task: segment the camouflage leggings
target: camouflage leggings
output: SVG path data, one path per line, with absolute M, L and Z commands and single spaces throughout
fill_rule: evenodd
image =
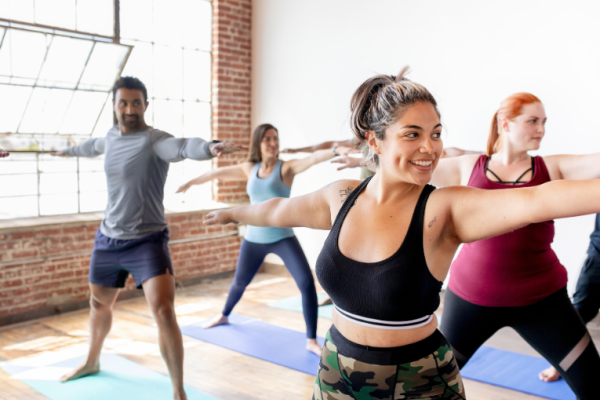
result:
M 461 376 L 451 348 L 441 333 L 437 332 L 431 337 L 411 346 L 412 354 L 425 353 L 424 357 L 413 361 L 390 364 L 394 359 L 398 359 L 398 354 L 403 348 L 371 350 L 348 341 L 334 327 L 327 333 L 315 385 L 313 400 L 382 400 L 413 399 L 427 400 L 448 399 L 466 399 Z M 332 335 L 338 344 L 333 343 Z M 395 351 L 396 355 L 388 356 Z M 338 350 L 339 346 L 345 351 Z M 379 362 L 373 363 L 374 358 Z

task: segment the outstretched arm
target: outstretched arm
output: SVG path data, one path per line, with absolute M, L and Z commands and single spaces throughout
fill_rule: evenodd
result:
M 281 153 L 290 153 L 307 152 L 312 153 L 319 150 L 331 149 L 335 146 L 348 147 L 353 147 L 352 140 L 346 140 L 344 141 L 330 141 L 324 142 L 314 145 L 301 148 L 287 149 L 282 150 Z
M 312 166 L 317 164 L 331 159 L 339 155 L 346 155 L 353 150 L 348 147 L 337 146 L 335 153 L 330 149 L 316 151 L 308 157 L 300 159 L 290 160 L 285 163 L 286 171 L 283 173 L 290 173 L 294 176 L 300 173 L 305 171 Z
M 450 202 L 451 229 L 458 240 L 463 243 L 471 242 L 503 234 L 532 223 L 538 223 L 560 218 L 572 217 L 600 212 L 600 180 L 573 181 L 559 180 L 533 187 L 504 190 L 484 190 L 465 187 L 452 187 L 441 189 L 440 195 L 447 195 Z
M 80 145 L 68 148 L 61 151 L 56 151 L 49 153 L 54 156 L 69 157 L 75 156 L 76 157 L 94 157 L 99 155 L 104 154 L 105 148 L 105 138 L 93 138 L 86 141 Z
M 190 181 L 179 187 L 176 193 L 185 193 L 191 186 L 198 185 L 208 182 L 215 179 L 218 179 L 226 181 L 232 181 L 247 180 L 253 165 L 253 163 L 245 162 L 244 163 L 226 167 L 216 168 L 209 171 Z
M 211 143 L 199 138 L 191 138 L 187 139 L 181 138 L 176 138 L 165 132 L 161 132 L 160 136 L 157 137 L 153 144 L 153 148 L 156 154 L 162 159 L 168 162 L 178 162 L 184 159 L 201 160 L 207 160 L 217 156 L 243 150 L 247 150 L 247 148 L 236 144 L 227 142 Z
M 600 153 L 593 153 L 595 154 L 577 155 L 556 155 L 543 157 L 548 169 L 552 180 L 563 179 L 579 180 L 588 179 L 596 179 L 600 178 Z
M 328 186 L 312 193 L 294 198 L 275 198 L 254 205 L 237 207 L 232 209 L 215 211 L 207 214 L 204 224 L 209 225 L 235 223 L 241 223 L 256 226 L 287 227 L 306 227 L 314 229 L 331 229 L 331 213 L 328 198 L 331 194 L 331 190 Z

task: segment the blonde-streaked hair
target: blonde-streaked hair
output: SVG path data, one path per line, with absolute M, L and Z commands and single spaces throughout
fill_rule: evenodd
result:
M 406 78 L 409 67 L 405 66 L 398 75 L 377 75 L 366 80 L 353 94 L 351 102 L 351 126 L 357 142 L 357 147 L 367 146 L 366 141 L 366 135 L 368 131 L 373 131 L 377 139 L 383 140 L 385 136 L 385 130 L 400 118 L 407 109 L 416 103 L 425 102 L 432 104 L 439 117 L 436 100 L 425 87 Z M 379 166 L 379 157 L 370 150 L 366 158 L 373 161 Z

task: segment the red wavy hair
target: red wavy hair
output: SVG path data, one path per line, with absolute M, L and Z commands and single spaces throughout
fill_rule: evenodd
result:
M 532 94 L 524 92 L 520 92 L 514 94 L 503 100 L 498 111 L 494 115 L 491 125 L 487 145 L 487 155 L 490 156 L 499 151 L 503 143 L 503 137 L 500 133 L 499 128 L 499 122 L 502 118 L 506 118 L 512 120 L 522 114 L 523 106 L 537 102 L 542 103 L 539 98 Z

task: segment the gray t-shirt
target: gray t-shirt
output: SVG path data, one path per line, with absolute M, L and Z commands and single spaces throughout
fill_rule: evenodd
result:
M 163 230 L 166 226 L 163 203 L 165 183 L 170 162 L 178 162 L 187 158 L 195 160 L 207 160 L 212 158 L 208 142 L 199 138 L 184 139 L 175 137 L 163 131 L 148 127 L 136 132 L 123 134 L 116 125 L 108 131 L 105 138 L 90 139 L 81 145 L 65 149 L 64 153 L 70 156 L 89 157 L 105 154 L 104 167 L 106 175 L 108 192 L 108 201 L 101 227 L 101 232 L 110 238 L 127 240 L 141 238 L 154 232 Z

